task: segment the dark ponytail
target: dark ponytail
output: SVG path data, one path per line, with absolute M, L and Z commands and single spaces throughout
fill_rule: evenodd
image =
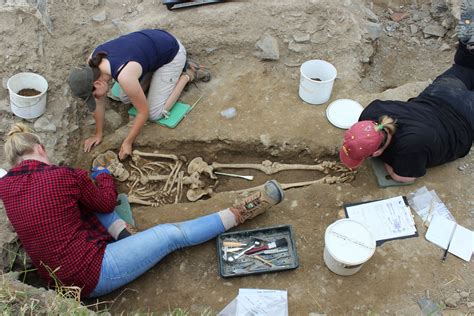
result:
M 105 58 L 109 55 L 105 52 L 98 52 L 89 59 L 88 63 L 91 68 L 92 68 L 94 75 L 94 81 L 98 79 L 100 75 L 100 71 L 99 66 L 103 58 Z

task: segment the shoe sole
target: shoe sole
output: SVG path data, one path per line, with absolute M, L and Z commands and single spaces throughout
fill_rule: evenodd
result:
M 285 194 L 283 189 L 279 183 L 275 180 L 270 180 L 265 183 L 265 186 L 270 186 L 277 191 L 279 195 L 279 200 L 275 203 L 277 204 L 281 202 L 285 198 Z
M 473 40 L 474 30 L 474 0 L 466 0 L 461 2 L 460 15 L 460 19 L 458 23 L 457 30 L 457 34 L 458 38 L 462 43 L 467 44 L 473 44 L 474 38 Z

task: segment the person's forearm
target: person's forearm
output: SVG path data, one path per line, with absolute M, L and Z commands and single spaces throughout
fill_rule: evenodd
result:
M 393 180 L 399 182 L 413 182 L 417 179 L 414 177 L 406 177 L 400 176 L 398 175 L 394 172 L 392 167 L 386 164 L 384 164 L 387 171 Z
M 98 136 L 102 137 L 103 135 L 104 128 L 105 122 L 105 101 L 102 97 L 102 99 L 96 99 L 96 109 L 93 113 L 93 118 L 94 116 L 96 126 L 95 129 L 95 135 Z
M 148 113 L 142 113 L 138 112 L 133 124 L 129 131 L 129 132 L 125 140 L 125 141 L 130 143 L 132 145 L 136 138 L 140 133 L 148 118 Z

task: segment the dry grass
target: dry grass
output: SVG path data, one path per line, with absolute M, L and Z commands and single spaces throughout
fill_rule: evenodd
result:
M 53 315 L 66 314 L 89 315 L 93 313 L 80 303 L 82 302 L 73 299 L 66 299 L 64 295 L 43 290 L 32 287 L 15 280 L 2 274 L 0 282 L 0 315 L 33 315 L 44 314 Z

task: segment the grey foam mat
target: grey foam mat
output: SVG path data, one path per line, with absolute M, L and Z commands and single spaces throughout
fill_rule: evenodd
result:
M 376 177 L 379 187 L 386 188 L 384 187 L 400 186 L 404 186 L 413 184 L 415 182 L 402 182 L 394 181 L 389 175 L 386 169 L 382 160 L 378 158 L 371 158 L 370 161 L 372 168 L 373 171 Z

